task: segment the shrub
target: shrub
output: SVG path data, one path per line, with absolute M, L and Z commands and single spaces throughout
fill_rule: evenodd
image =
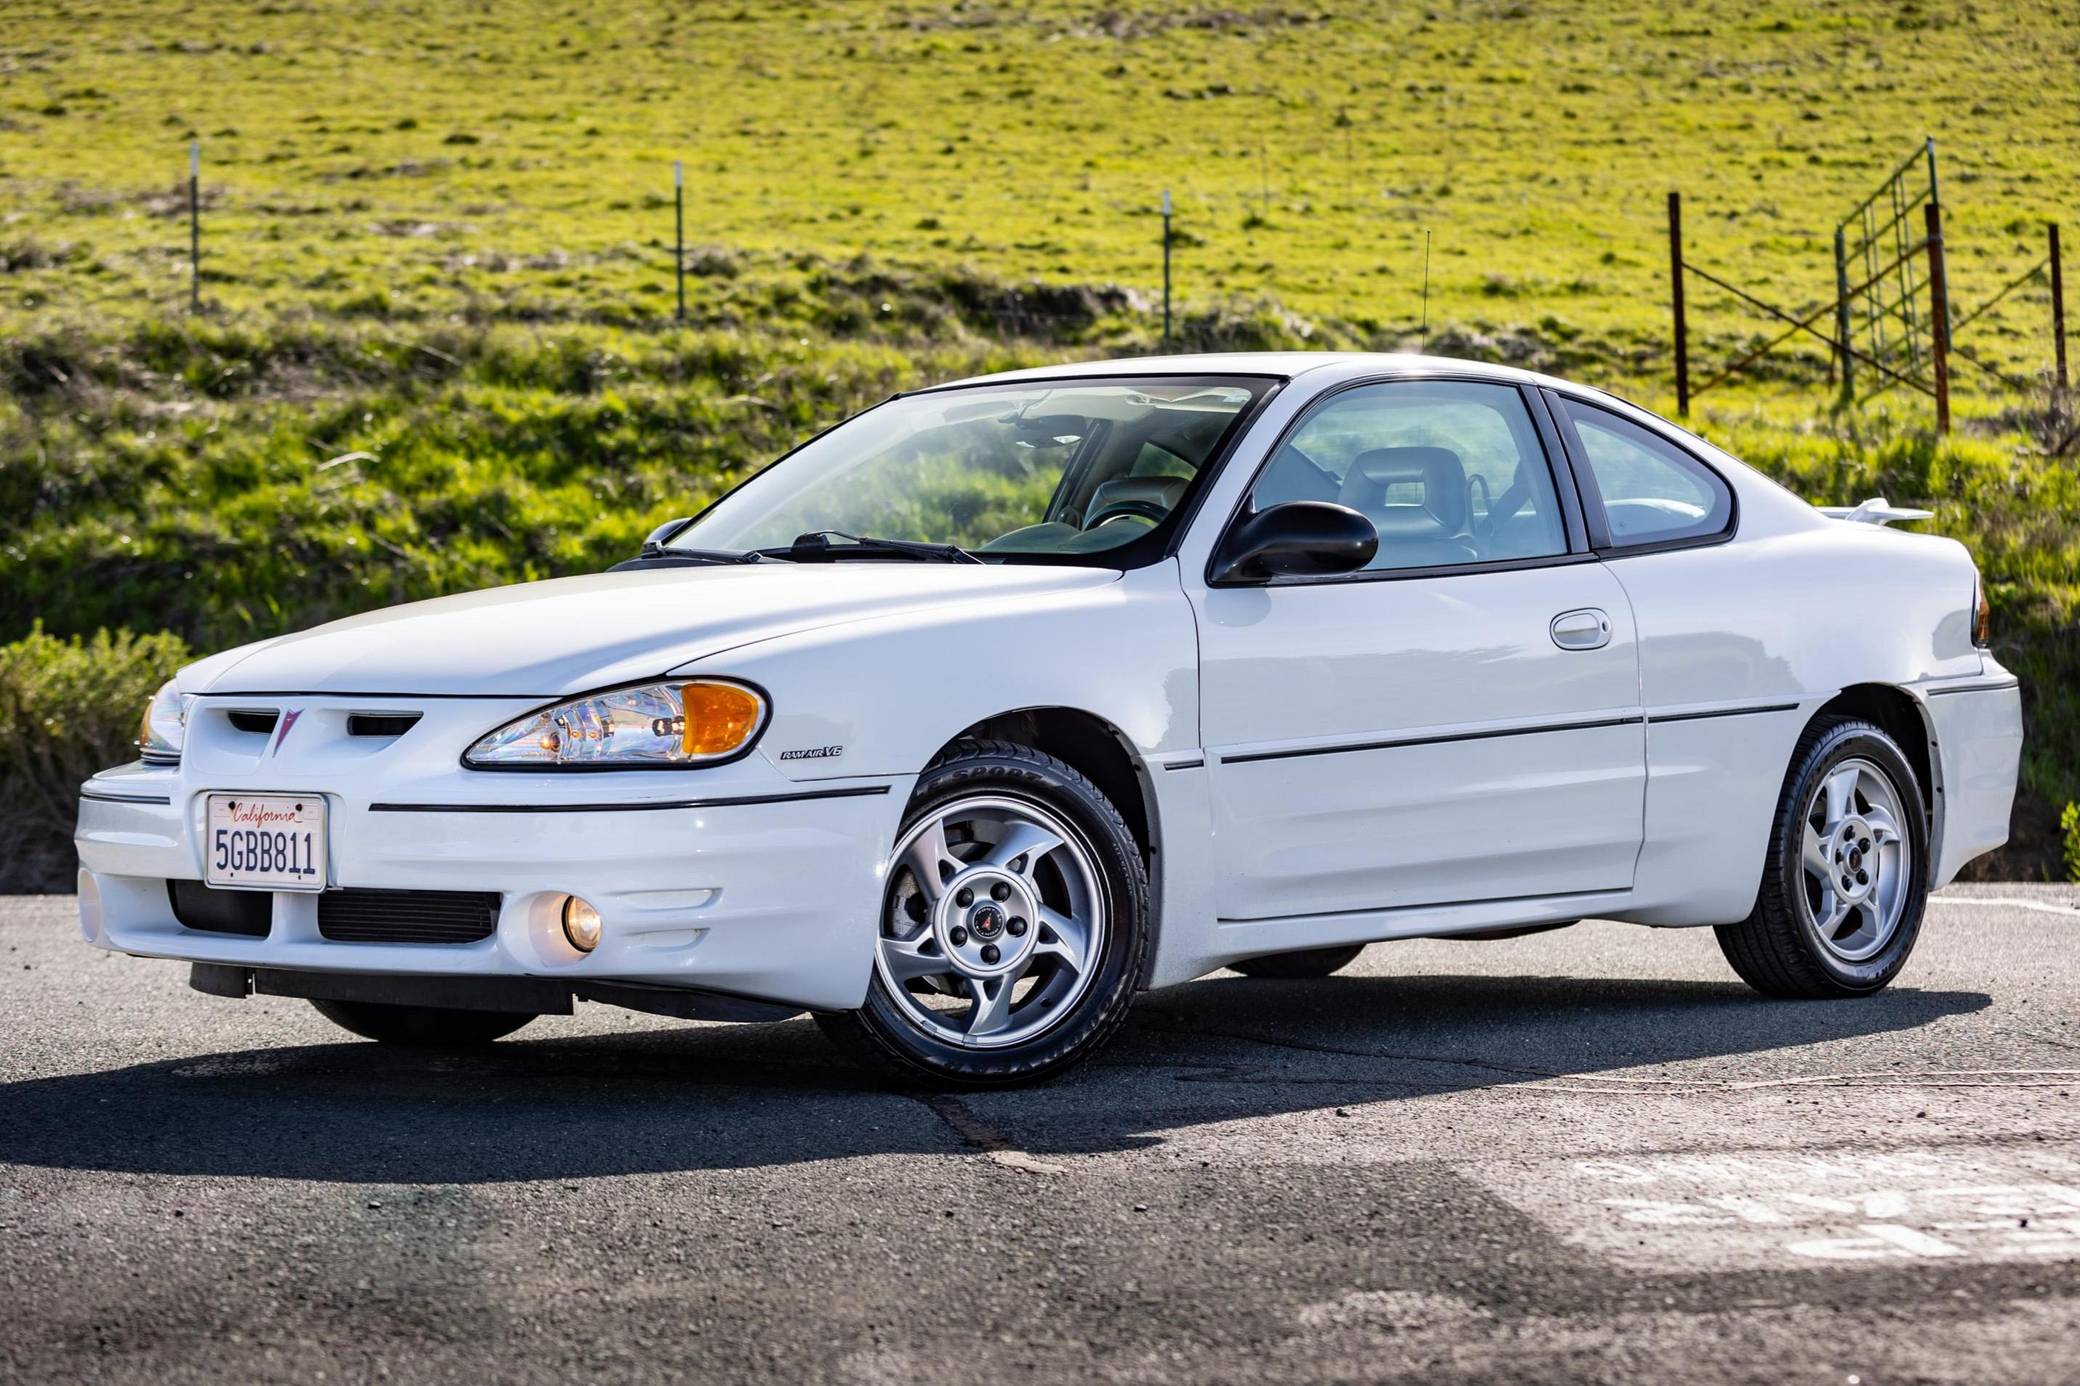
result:
M 2059 821 L 2063 833 L 2063 858 L 2069 882 L 2080 885 L 2080 803 L 2069 803 L 2064 808 Z
M 0 892 L 71 890 L 76 864 L 72 842 L 80 783 L 99 769 L 134 757 L 133 743 L 146 698 L 191 655 L 176 635 L 98 631 L 90 638 L 60 639 L 46 634 L 40 624 L 0 652 L 0 792 L 0 840 L 10 845 L 0 857 Z

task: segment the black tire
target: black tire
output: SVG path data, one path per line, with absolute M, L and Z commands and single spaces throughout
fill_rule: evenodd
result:
M 1741 978 L 1757 991 L 1773 997 L 1814 998 L 1866 995 L 1886 987 L 1903 967 L 1917 939 L 1927 899 L 1927 821 L 1924 791 L 1899 745 L 1881 728 L 1861 719 L 1833 716 L 1816 719 L 1802 736 L 1793 753 L 1773 823 L 1756 904 L 1746 920 L 1714 930 L 1723 953 Z M 1828 774 L 1853 758 L 1875 766 L 1889 782 L 1899 802 L 1902 834 L 1911 849 L 1905 873 L 1905 898 L 1898 921 L 1883 947 L 1866 959 L 1849 961 L 1828 950 L 1809 921 L 1808 886 L 1801 855 L 1808 806 Z
M 1345 945 L 1311 949 L 1256 957 L 1229 964 L 1232 970 L 1254 978 L 1277 979 L 1311 979 L 1327 977 L 1348 965 L 1362 953 L 1364 945 Z
M 963 1088 L 1005 1087 L 1044 1080 L 1089 1057 L 1113 1037 L 1126 1017 L 1139 981 L 1150 936 L 1148 872 L 1138 845 L 1117 808 L 1089 779 L 1059 759 L 1024 745 L 1001 741 L 963 741 L 936 759 L 921 775 L 903 820 L 902 837 L 926 817 L 962 798 L 985 793 L 1033 800 L 1066 821 L 1079 835 L 1102 888 L 1107 923 L 1090 982 L 1060 1016 L 1028 1039 L 994 1048 L 967 1048 L 930 1034 L 908 1017 L 876 967 L 864 1007 L 855 1012 L 817 1012 L 815 1022 L 846 1054 L 902 1085 Z M 877 912 L 877 931 L 888 906 Z
M 536 1018 L 535 1014 L 335 1000 L 314 999 L 311 1003 L 323 1016 L 354 1034 L 383 1043 L 416 1048 L 452 1048 L 487 1044 L 519 1029 Z

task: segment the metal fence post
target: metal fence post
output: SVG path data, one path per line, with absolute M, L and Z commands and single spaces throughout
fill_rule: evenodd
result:
M 191 297 L 190 306 L 191 314 L 200 314 L 201 308 L 199 278 L 199 140 L 191 141 L 188 186 L 188 198 L 190 222 Z
M 1672 190 L 1667 199 L 1672 289 L 1675 376 L 1679 416 L 1687 416 L 1689 399 L 1687 332 L 1684 293 L 1684 268 L 1682 250 L 1680 193 Z
M 675 213 L 675 273 L 677 300 L 677 320 L 684 323 L 686 316 L 684 233 L 683 161 L 674 160 Z
M 1945 273 L 1940 205 L 1932 199 L 1924 207 L 1928 255 L 1931 322 L 1931 360 L 1939 433 L 1948 436 L 1951 425 L 1948 368 L 1949 334 L 1948 300 Z
M 2055 387 L 2060 393 L 2070 388 L 2066 340 L 2066 321 L 2064 301 L 2059 226 L 2053 222 L 2049 226 L 2049 264 L 2055 362 Z
M 1839 225 L 1834 236 L 1834 247 L 1838 296 L 1836 307 L 1837 355 L 1840 372 L 1840 397 L 1845 403 L 1853 397 L 1850 314 L 1845 232 Z
M 1172 201 L 1170 192 L 1167 188 L 1162 191 L 1161 205 L 1162 223 L 1163 317 L 1162 344 L 1166 350 L 1170 347 L 1172 336 Z

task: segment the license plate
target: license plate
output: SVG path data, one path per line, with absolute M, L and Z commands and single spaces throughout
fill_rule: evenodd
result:
M 212 887 L 316 892 L 324 889 L 327 877 L 327 841 L 326 802 L 321 796 L 214 794 L 207 796 L 205 882 Z

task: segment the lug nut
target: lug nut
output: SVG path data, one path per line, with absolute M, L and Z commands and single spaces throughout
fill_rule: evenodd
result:
M 1023 937 L 1029 928 L 1027 922 L 1023 917 L 1013 916 L 1007 923 L 1007 932 L 1013 937 Z
M 964 887 L 957 892 L 955 899 L 955 904 L 963 909 L 973 904 L 973 891 Z
M 1869 881 L 1869 877 L 1867 872 L 1860 870 L 1856 874 L 1856 879 L 1859 885 L 1867 885 Z
M 949 930 L 949 940 L 956 947 L 965 945 L 969 937 L 967 929 L 962 926 L 956 925 Z
M 1011 893 L 1008 883 L 1000 881 L 991 886 L 991 899 L 1001 902 L 1007 899 Z
M 984 946 L 981 950 L 982 961 L 986 964 L 996 964 L 1000 958 L 1000 951 L 994 944 Z

